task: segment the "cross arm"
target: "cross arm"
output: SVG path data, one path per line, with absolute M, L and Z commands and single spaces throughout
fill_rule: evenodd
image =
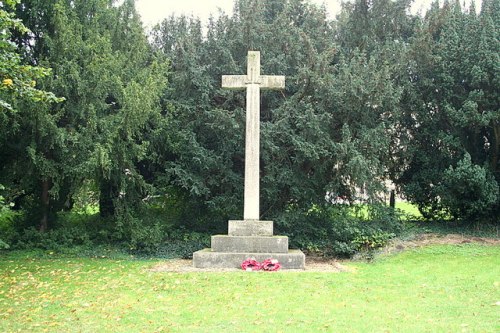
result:
M 262 89 L 276 90 L 277 89 L 285 89 L 285 76 L 273 76 L 263 75 L 259 77 L 258 83 Z M 230 89 L 238 89 L 245 88 L 250 81 L 246 75 L 222 75 L 222 87 Z
M 246 86 L 247 80 L 247 76 L 245 75 L 222 75 L 222 86 L 223 88 L 234 89 L 238 89 L 245 88 Z
M 275 75 L 271 76 L 267 75 L 262 75 L 260 78 L 261 83 L 260 86 L 263 89 L 270 89 L 274 90 L 279 89 L 284 89 L 285 87 L 285 76 L 281 76 Z

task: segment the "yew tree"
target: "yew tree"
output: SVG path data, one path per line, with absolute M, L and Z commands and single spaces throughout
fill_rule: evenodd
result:
M 304 1 L 235 1 L 233 16 L 222 14 L 209 21 L 205 39 L 200 22 L 196 18 L 172 17 L 162 22 L 153 32 L 154 46 L 171 60 L 170 84 L 164 96 L 168 103 L 165 116 L 169 121 L 157 141 L 158 159 L 155 167 L 164 188 L 179 196 L 180 200 L 195 205 L 205 218 L 216 216 L 222 225 L 229 218 L 241 216 L 244 157 L 245 93 L 221 90 L 221 74 L 245 74 L 247 50 L 261 50 L 262 73 L 286 76 L 286 89 L 282 92 L 263 92 L 261 98 L 261 218 L 274 218 L 293 206 L 306 211 L 314 204 L 325 205 L 325 195 L 342 196 L 354 201 L 360 187 L 373 195 L 389 175 L 388 166 L 394 141 L 402 91 L 398 84 L 402 79 L 406 49 L 413 22 L 405 13 L 409 2 L 400 1 L 395 4 L 386 1 L 369 8 L 367 14 L 372 23 L 366 33 L 371 41 L 369 46 L 357 42 L 351 27 L 366 19 L 356 6 L 346 6 L 339 22 L 328 20 L 326 9 Z M 380 31 L 386 34 L 372 40 Z M 386 8 L 391 15 L 383 14 Z
M 52 91 L 65 98 L 65 102 L 55 106 L 37 107 L 26 105 L 19 114 L 17 132 L 14 126 L 9 134 L 12 144 L 12 154 L 8 165 L 11 182 L 18 185 L 23 194 L 21 199 L 23 206 L 40 217 L 42 230 L 49 227 L 55 213 L 62 209 L 71 209 L 75 195 L 84 185 L 98 193 L 101 215 L 108 216 L 115 214 L 117 206 L 132 208 L 140 204 L 142 199 L 147 196 L 148 187 L 141 172 L 141 163 L 145 158 L 148 147 L 148 134 L 156 123 L 155 119 L 159 114 L 159 93 L 165 85 L 165 65 L 156 59 L 149 46 L 133 1 L 125 1 L 121 4 L 105 0 L 75 1 L 56 0 L 48 1 L 28 0 L 18 7 L 18 14 L 34 33 L 16 36 L 16 42 L 24 48 L 26 61 L 35 64 L 43 64 L 52 68 L 52 75 L 39 83 L 41 87 Z
M 477 15 L 475 6 L 465 10 L 457 3 L 448 3 L 440 8 L 436 2 L 421 23 L 412 46 L 412 65 L 411 80 L 407 95 L 404 125 L 411 140 L 408 146 L 409 158 L 398 181 L 407 197 L 419 206 L 426 217 L 450 216 L 468 220 L 487 219 L 495 221 L 499 206 L 499 169 L 498 165 L 499 139 L 498 135 L 500 115 L 498 93 L 500 87 L 498 77 L 499 66 L 498 21 L 499 10 L 497 1 L 484 1 L 481 12 Z

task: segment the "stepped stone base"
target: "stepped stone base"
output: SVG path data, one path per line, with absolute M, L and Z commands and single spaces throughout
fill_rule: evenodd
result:
M 217 252 L 221 252 L 240 253 L 244 252 L 259 253 L 288 253 L 288 237 L 284 236 L 242 236 L 220 235 L 211 236 L 211 243 L 212 251 Z
M 281 269 L 305 269 L 305 256 L 303 252 L 299 250 L 289 250 L 288 253 L 240 253 L 218 252 L 214 252 L 209 248 L 207 248 L 193 253 L 193 266 L 199 268 L 240 268 L 243 261 L 249 258 L 253 258 L 258 261 L 261 262 L 267 259 L 277 259 L 281 265 Z
M 198 251 L 193 254 L 193 266 L 199 268 L 240 268 L 243 261 L 247 259 L 252 258 L 260 262 L 269 259 L 277 259 L 280 263 L 282 269 L 305 269 L 305 255 L 299 250 L 288 250 L 288 237 L 284 236 L 273 236 L 273 221 L 245 220 L 230 220 L 228 224 L 228 235 L 214 235 L 211 239 L 211 248 Z

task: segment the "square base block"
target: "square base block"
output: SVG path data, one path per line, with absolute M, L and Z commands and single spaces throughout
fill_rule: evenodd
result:
M 193 253 L 193 266 L 197 268 L 240 268 L 243 261 L 249 258 L 253 258 L 258 261 L 261 262 L 267 259 L 277 259 L 281 265 L 281 269 L 298 269 L 303 270 L 305 267 L 305 256 L 303 252 L 299 250 L 291 250 L 287 253 L 238 253 L 214 252 L 209 248 L 207 248 Z
M 273 236 L 273 221 L 249 220 L 229 220 L 228 225 L 228 234 L 231 236 Z
M 220 235 L 215 235 L 211 237 L 211 245 L 212 251 L 217 252 L 242 253 L 248 252 L 251 253 L 288 253 L 288 236 L 242 236 Z

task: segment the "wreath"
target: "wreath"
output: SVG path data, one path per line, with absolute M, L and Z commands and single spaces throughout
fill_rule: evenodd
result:
M 261 270 L 268 271 L 276 271 L 280 269 L 281 267 L 280 263 L 275 259 L 268 259 L 260 263 L 254 259 L 252 258 L 248 258 L 241 264 L 241 268 L 246 271 L 257 271 L 263 269 Z
M 281 266 L 277 259 L 268 259 L 261 263 L 261 268 L 266 271 L 275 271 L 279 270 Z
M 246 259 L 241 265 L 241 268 L 246 271 L 257 271 L 261 269 L 261 265 L 259 262 L 252 258 L 248 258 L 250 259 Z

